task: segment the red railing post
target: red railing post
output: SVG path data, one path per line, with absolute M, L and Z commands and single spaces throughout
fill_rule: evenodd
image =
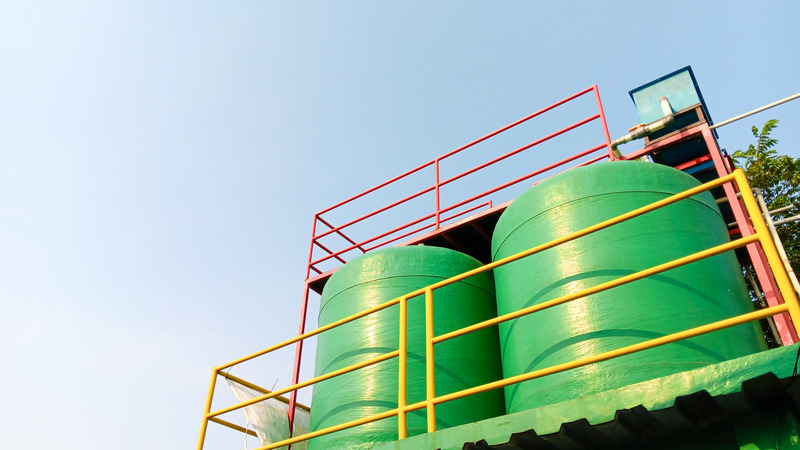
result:
M 611 141 L 605 116 L 597 85 L 594 85 L 593 88 L 594 93 L 601 120 L 603 130 L 606 141 L 606 145 L 608 149 L 608 158 L 611 160 L 616 159 L 616 158 L 611 148 Z
M 440 174 L 439 170 L 440 166 L 440 159 L 436 158 L 434 161 L 435 169 L 435 223 L 435 229 L 440 229 Z

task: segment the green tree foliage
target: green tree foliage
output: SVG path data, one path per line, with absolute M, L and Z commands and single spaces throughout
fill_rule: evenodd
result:
M 770 135 L 778 126 L 778 120 L 773 119 L 766 122 L 760 130 L 755 125 L 751 128 L 757 143 L 751 145 L 745 150 L 738 150 L 733 153 L 733 158 L 737 166 L 743 169 L 752 187 L 761 189 L 764 199 L 770 211 L 794 204 L 800 204 L 800 159 L 778 154 L 775 148 L 779 141 Z M 795 273 L 800 273 L 800 243 L 797 238 L 800 237 L 800 221 L 796 221 L 776 226 L 777 230 Z M 794 207 L 790 210 L 774 214 L 773 220 L 778 220 L 796 215 L 800 209 Z

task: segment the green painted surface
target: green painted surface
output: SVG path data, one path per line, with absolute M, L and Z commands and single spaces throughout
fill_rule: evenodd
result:
M 585 418 L 593 425 L 613 421 L 616 411 L 641 405 L 652 411 L 674 406 L 674 398 L 704 390 L 713 396 L 727 394 L 740 391 L 742 382 L 773 371 L 780 379 L 791 376 L 799 345 L 793 345 L 742 357 L 736 359 L 563 402 L 519 412 L 388 443 L 376 443 L 374 447 L 383 450 L 461 450 L 465 442 L 474 442 L 484 439 L 492 445 L 507 442 L 512 434 L 534 429 L 541 435 L 557 432 L 562 424 Z M 752 415 L 739 418 L 734 422 L 737 441 L 742 449 L 760 449 L 791 448 L 799 442 L 796 416 L 781 417 L 756 411 Z M 665 442 L 666 448 L 695 448 L 687 445 L 669 447 L 673 443 Z M 775 446 L 776 442 L 785 443 L 787 446 Z
M 734 254 L 729 252 L 502 324 L 499 331 L 505 378 L 607 351 L 741 314 L 753 310 Z M 727 230 L 712 196 L 708 192 L 494 270 L 499 314 L 505 314 L 664 263 L 729 241 Z M 626 161 L 586 166 L 555 176 L 529 189 L 511 204 L 497 223 L 492 242 L 493 259 L 497 260 L 579 230 L 698 185 L 697 181 L 687 174 L 662 165 Z M 613 389 L 750 354 L 766 348 L 758 325 L 748 324 L 505 388 L 507 412 L 513 413 Z
M 327 283 L 321 300 L 319 325 L 322 326 L 423 287 L 480 266 L 479 262 L 458 252 L 436 247 L 415 246 L 394 248 L 368 253 L 342 266 Z M 315 385 L 312 398 L 311 431 L 320 429 L 396 408 L 398 384 L 398 360 L 394 359 Z M 398 349 L 399 306 L 395 306 L 320 335 L 317 346 L 316 375 L 327 373 Z M 441 395 L 493 381 L 501 377 L 497 328 L 491 328 L 436 345 L 436 394 Z M 435 334 L 440 334 L 497 316 L 491 274 L 486 273 L 434 292 Z M 424 297 L 409 300 L 408 349 L 408 405 L 425 399 Z M 446 404 L 437 408 L 437 427 L 445 428 L 504 414 L 503 392 L 496 391 Z M 369 448 L 376 442 L 397 440 L 397 418 L 392 418 L 310 440 L 309 449 L 346 448 L 350 449 Z M 427 427 L 425 411 L 416 411 L 408 415 L 409 435 L 426 433 Z

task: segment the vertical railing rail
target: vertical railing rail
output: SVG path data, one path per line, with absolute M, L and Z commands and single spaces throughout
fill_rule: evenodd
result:
M 407 436 L 407 414 L 405 409 L 407 405 L 407 358 L 408 354 L 407 343 L 407 331 L 408 321 L 407 317 L 408 311 L 408 297 L 401 297 L 400 302 L 399 346 L 399 356 L 398 391 L 398 439 L 405 439 Z
M 435 398 L 435 372 L 434 349 L 434 320 L 433 295 L 432 288 L 429 286 L 425 288 L 425 336 L 426 374 L 426 398 L 427 426 L 428 432 L 436 431 L 436 424 L 435 405 L 432 400 Z
M 599 157 L 583 163 L 582 165 L 604 159 L 615 159 L 610 149 L 610 137 L 605 115 L 597 86 L 594 85 L 552 104 L 501 128 L 453 150 L 427 163 L 421 165 L 389 180 L 324 210 L 315 215 L 315 221 L 326 224 L 329 229 L 312 236 L 312 240 L 327 256 L 315 260 L 310 257 L 308 264 L 316 272 L 321 275 L 324 270 L 320 270 L 315 266 L 332 258 L 341 260 L 339 256 L 359 247 L 364 252 L 363 246 L 375 241 L 377 237 L 363 240 L 350 238 L 343 230 L 356 224 L 429 192 L 433 192 L 436 206 L 434 212 L 392 231 L 395 232 L 414 225 L 424 220 L 432 219 L 430 226 L 437 230 L 443 224 L 442 214 L 476 199 L 472 198 L 447 207 L 442 206 L 441 188 L 472 173 L 487 167 L 525 150 L 529 149 L 557 136 L 598 119 L 603 132 L 604 144 L 593 148 L 592 151 L 605 147 L 608 151 L 606 158 Z M 498 135 L 565 104 L 590 93 L 594 95 L 596 113 L 567 127 L 506 154 L 479 165 L 459 174 L 443 180 L 441 170 L 443 161 Z M 323 215 L 342 207 L 420 171 L 434 165 L 434 181 L 433 185 L 401 200 L 366 214 L 356 219 L 347 221 L 343 225 L 333 226 L 322 218 Z M 350 244 L 341 250 L 329 249 L 323 246 L 320 240 L 334 233 Z M 492 194 L 500 189 L 492 189 L 476 196 L 478 198 Z M 577 157 L 571 157 L 559 162 L 555 166 L 573 161 Z M 591 152 L 582 152 L 582 157 Z M 507 182 L 504 187 L 509 187 Z M 386 233 L 379 236 L 385 237 Z
M 268 450 L 394 416 L 398 416 L 398 440 L 408 437 L 407 412 L 426 409 L 428 432 L 436 431 L 436 405 L 476 394 L 668 344 L 785 312 L 792 317 L 791 325 L 800 323 L 800 304 L 776 246 L 742 171 L 737 170 L 732 174 L 687 190 L 569 234 L 395 298 L 258 352 L 214 368 L 206 401 L 198 448 L 202 450 L 209 419 L 244 433 L 248 430 L 217 418 L 223 414 L 348 373 L 399 357 L 398 402 L 396 408 L 268 445 L 254 450 Z M 646 278 L 707 258 L 744 247 L 756 242 L 763 250 L 779 289 L 784 292 L 785 303 L 640 342 L 623 347 L 446 394 L 437 397 L 435 383 L 435 345 L 483 329 Z M 435 336 L 433 291 L 473 276 L 613 226 L 694 196 L 724 184 L 729 184 L 748 194 L 741 196 L 746 217 L 752 225 L 754 231 L 749 235 L 633 273 L 461 328 Z M 400 313 L 397 350 L 321 375 L 309 380 L 212 412 L 211 408 L 217 376 L 225 369 L 391 307 L 399 304 Z M 424 295 L 425 356 L 426 386 L 425 400 L 409 405 L 407 396 L 408 366 L 408 300 Z
M 740 196 L 745 204 L 745 209 L 749 214 L 756 235 L 760 236 L 762 247 L 771 269 L 770 271 L 783 295 L 781 300 L 788 305 L 791 321 L 787 325 L 797 336 L 797 327 L 800 323 L 800 309 L 793 286 L 789 278 L 775 244 L 763 218 L 759 212 L 760 211 L 743 171 L 737 169 L 733 174 L 741 192 L 748 194 Z
M 606 141 L 606 145 L 608 150 L 608 159 L 611 160 L 617 159 L 616 158 L 611 147 L 611 140 L 602 104 L 597 85 L 594 85 L 593 88 L 597 105 L 601 120 L 603 130 Z
M 435 158 L 435 178 L 434 182 L 435 190 L 435 229 L 439 230 L 441 223 L 440 221 L 441 217 L 440 189 L 440 158 Z

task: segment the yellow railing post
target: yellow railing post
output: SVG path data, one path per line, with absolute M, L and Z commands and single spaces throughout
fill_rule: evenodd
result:
M 197 450 L 203 450 L 205 437 L 209 418 L 209 414 L 211 409 L 217 376 L 218 376 L 218 371 L 216 367 L 213 371 L 207 395 L 199 439 L 198 441 Z
M 408 297 L 402 297 L 400 301 L 399 347 L 398 401 L 398 439 L 405 439 L 407 436 L 407 418 L 405 408 L 407 404 L 407 393 L 406 389 L 407 383 L 406 381 L 407 377 L 407 305 Z
M 434 337 L 433 298 L 433 291 L 430 286 L 425 289 L 425 325 L 426 337 L 425 341 L 426 345 L 426 384 L 427 420 L 428 432 L 432 432 L 436 431 L 436 426 L 435 405 L 433 401 L 435 397 L 435 374 L 434 351 L 434 345 L 433 341 Z
M 788 309 L 795 330 L 800 334 L 798 327 L 800 323 L 800 306 L 795 292 L 774 242 L 752 194 L 752 190 L 742 170 L 738 168 L 734 173 L 735 178 L 750 218 L 756 233 L 759 237 L 762 247 L 774 276 Z
M 197 450 L 203 450 L 208 421 L 213 421 L 238 429 L 234 425 L 217 418 L 218 415 L 347 373 L 398 357 L 398 406 L 396 410 L 387 411 L 271 444 L 254 450 L 272 449 L 397 415 L 399 440 L 407 438 L 408 432 L 407 412 L 426 409 L 428 433 L 436 431 L 436 405 L 479 393 L 647 349 L 769 316 L 788 312 L 796 327 L 800 322 L 800 305 L 773 241 L 760 214 L 754 198 L 748 194 L 742 197 L 756 233 L 689 255 L 573 293 L 437 336 L 435 336 L 433 294 L 434 290 L 460 281 L 474 275 L 517 260 L 611 226 L 724 184 L 736 182 L 741 192 L 749 192 L 750 188 L 742 171 L 738 169 L 732 174 L 653 203 L 546 243 L 414 291 L 269 348 L 214 369 L 206 403 Z M 723 320 L 629 346 L 500 380 L 460 391 L 436 397 L 434 348 L 435 344 L 481 329 L 612 288 L 756 242 L 762 246 L 785 300 L 784 304 Z M 211 409 L 217 375 L 225 368 L 267 353 L 302 339 L 317 335 L 330 329 L 392 306 L 397 303 L 400 309 L 398 350 L 331 372 L 274 392 L 212 412 Z M 425 332 L 426 399 L 408 406 L 408 300 L 424 294 Z

